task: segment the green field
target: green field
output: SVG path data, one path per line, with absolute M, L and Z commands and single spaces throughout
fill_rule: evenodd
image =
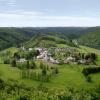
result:
M 92 82 L 90 83 L 87 82 L 84 76 L 81 71 L 82 71 L 82 68 L 87 67 L 86 65 L 78 65 L 72 64 L 70 65 L 66 64 L 64 65 L 58 65 L 59 69 L 59 74 L 53 77 L 52 78 L 50 81 L 51 82 L 44 82 L 45 86 L 49 87 L 58 88 L 74 87 L 78 88 L 81 89 L 79 88 L 83 88 L 87 89 L 92 88 L 99 84 L 100 84 L 100 77 L 99 79 L 100 73 L 98 74 L 94 74 L 90 75 L 92 76 Z M 42 82 L 28 79 L 21 79 L 20 74 L 20 70 L 17 68 L 11 67 L 10 65 L 4 64 L 0 64 L 0 77 L 6 80 L 12 79 L 13 80 L 17 80 L 18 82 L 22 82 L 27 85 L 29 86 L 33 86 L 34 87 L 40 84 Z M 8 48 L 10 49 L 6 49 L 11 51 L 13 52 L 15 52 L 18 50 L 15 48 Z M 84 50 L 84 49 L 86 50 L 87 49 L 91 51 L 91 49 L 90 48 L 82 47 L 84 46 L 80 47 Z M 93 48 L 94 52 L 95 52 L 99 54 L 100 54 L 99 52 L 100 52 L 99 50 L 94 50 Z M 94 65 L 89 65 L 89 66 L 93 66 Z M 98 59 L 98 63 L 100 62 Z
M 50 81 L 46 82 L 41 81 L 28 78 L 22 78 L 21 74 L 21 70 L 16 67 L 11 67 L 11 65 L 7 64 L 3 64 L 2 58 L 0 55 L 0 79 L 5 80 L 3 81 L 7 84 L 6 85 L 3 92 L 3 90 L 0 91 L 0 100 L 5 100 L 5 99 L 2 99 L 3 97 L 7 99 L 6 100 L 20 100 L 22 96 L 22 99 L 23 100 L 23 98 L 28 98 L 24 100 L 87 100 L 92 100 L 91 97 L 98 98 L 100 98 L 99 96 L 99 92 L 95 90 L 100 88 L 97 87 L 100 86 L 100 73 L 92 74 L 88 75 L 91 77 L 91 82 L 88 82 L 82 72 L 83 68 L 92 67 L 94 67 L 94 65 L 84 65 L 72 64 L 54 65 L 50 63 L 45 62 L 45 64 L 49 64 L 49 66 L 54 66 L 58 68 L 59 69 L 59 73 L 51 77 Z M 99 67 L 100 61 L 100 51 L 95 49 L 89 48 L 84 46 L 80 46 L 80 48 L 78 48 L 79 51 L 84 53 L 91 52 L 91 51 L 97 54 L 98 56 L 97 64 Z M 9 51 L 13 53 L 18 51 L 18 48 L 13 47 L 8 49 L 7 49 L 1 52 L 0 54 L 5 51 Z M 37 60 L 35 62 L 37 66 L 37 69 L 32 69 L 39 71 L 38 67 L 41 61 Z M 57 99 L 58 95 L 56 94 L 60 94 L 62 97 L 62 99 Z M 20 85 L 20 89 L 18 93 L 17 91 L 17 89 Z M 70 97 L 74 99 L 67 99 L 65 98 Z M 48 99 L 49 96 L 53 97 L 51 98 L 53 99 Z M 45 94 L 45 88 L 47 89 L 47 92 Z M 24 87 L 26 87 L 31 91 L 29 91 Z M 38 90 L 38 88 L 40 85 L 40 90 Z M 46 86 L 42 88 L 42 85 L 44 86 Z M 16 90 L 13 90 L 13 88 L 16 89 Z M 89 95 L 88 93 L 87 91 L 89 91 Z M 81 97 L 83 94 L 83 98 Z M 30 99 L 29 98 L 29 96 L 30 97 L 32 98 Z M 98 100 L 100 99 L 96 99 L 94 100 Z M 10 90 L 10 95 L 9 93 Z M 16 84 L 17 82 L 17 86 Z M 32 87 L 32 91 L 31 89 Z M 43 91 L 41 90 L 43 89 Z M 72 88 L 72 92 L 71 90 Z M 16 94 L 13 94 L 14 93 Z M 33 99 L 34 98 L 36 99 Z M 63 99 L 64 98 L 66 99 Z
M 86 66 L 70 65 L 61 65 L 63 66 L 59 66 L 59 71 L 60 73 L 56 76 L 51 79 L 50 82 L 44 82 L 44 85 L 51 88 L 51 87 L 54 88 L 62 88 L 71 87 L 75 87 L 81 89 L 79 88 L 83 88 L 87 89 L 92 88 L 98 85 L 99 83 L 100 85 L 100 72 L 99 74 L 95 74 L 91 75 L 92 77 L 92 83 L 88 83 L 85 78 L 83 74 L 81 73 L 82 67 L 86 67 Z M 42 82 L 28 79 L 21 79 L 20 74 L 20 70 L 16 68 L 14 68 L 8 65 L 2 64 L 0 64 L 0 77 L 6 80 L 15 80 L 19 82 L 19 83 L 22 82 L 27 85 L 30 86 L 36 87 L 37 86 Z

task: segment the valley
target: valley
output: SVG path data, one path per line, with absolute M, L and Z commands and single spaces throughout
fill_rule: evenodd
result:
M 99 27 L 87 28 L 79 28 L 81 27 L 73 28 L 67 28 L 63 27 L 65 28 L 6 28 L 0 29 L 0 37 L 1 41 L 5 40 L 5 46 L 3 42 L 1 42 L 0 61 L 0 100 L 13 100 L 99 100 L 100 98 L 99 93 L 100 95 L 100 53 L 99 46 L 100 48 L 99 41 Z M 93 34 L 93 37 L 95 37 L 96 41 L 92 39 L 90 34 Z M 5 38 L 3 32 L 7 34 L 9 35 Z M 92 45 L 89 44 L 92 43 Z M 83 43 L 84 40 L 84 45 Z M 98 44 L 98 49 L 97 47 Z

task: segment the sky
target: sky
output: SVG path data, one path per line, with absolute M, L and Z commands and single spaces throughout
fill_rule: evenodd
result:
M 65 27 L 69 26 L 73 27 L 74 26 L 76 27 L 80 26 L 85 27 L 96 26 L 100 26 L 100 0 L 0 0 L 0 27 L 59 27 Z

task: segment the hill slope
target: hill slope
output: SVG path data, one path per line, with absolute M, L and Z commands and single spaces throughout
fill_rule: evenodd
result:
M 54 33 L 50 33 L 48 34 L 38 34 L 29 41 L 24 44 L 25 46 L 29 48 L 30 47 L 44 47 L 48 48 L 53 47 L 60 47 L 63 46 L 61 47 L 65 46 L 63 47 L 70 46 L 75 46 L 73 42 L 68 38 L 64 36 L 65 35 L 58 33 L 56 33 L 52 34 Z
M 79 42 L 83 45 L 84 45 L 95 48 L 100 49 L 100 29 L 98 30 L 94 31 L 96 32 L 91 32 L 83 36 L 79 39 Z
M 26 40 L 30 39 L 30 38 L 32 35 L 30 31 L 23 30 L 20 28 L 0 28 L 0 50 L 4 49 L 11 46 L 15 46 L 22 42 L 26 41 Z
M 34 37 L 34 35 L 42 33 L 48 35 L 52 35 L 56 37 L 62 38 L 66 40 L 69 38 L 70 39 L 74 39 L 78 38 L 83 35 L 87 34 L 89 32 L 93 32 L 97 30 L 98 29 L 100 29 L 100 27 L 89 27 L 91 28 L 84 27 L 86 28 L 82 27 L 43 27 L 45 28 L 41 27 L 29 27 L 21 28 L 17 28 L 9 27 L 11 28 L 3 27 L 5 28 L 0 28 L 0 50 L 2 50 L 9 47 L 14 46 L 15 46 L 30 39 L 32 38 L 30 37 Z

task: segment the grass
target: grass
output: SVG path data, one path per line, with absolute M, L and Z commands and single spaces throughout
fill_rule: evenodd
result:
M 72 87 L 76 87 L 78 89 L 82 88 L 87 89 L 93 88 L 94 87 L 98 84 L 100 84 L 100 79 L 99 77 L 100 73 L 98 74 L 91 75 L 92 77 L 93 83 L 88 83 L 85 78 L 81 72 L 81 68 L 80 67 L 82 66 L 72 65 L 60 65 L 59 67 L 59 71 L 60 73 L 52 78 L 50 82 L 44 82 L 44 85 L 51 88 L 63 88 Z M 8 65 L 2 64 L 0 64 L 0 77 L 6 80 L 12 79 L 13 80 L 17 80 L 18 82 L 22 82 L 27 85 L 30 86 L 36 87 L 37 86 L 42 82 L 28 79 L 21 79 L 20 74 L 20 70 L 16 68 L 12 67 Z M 78 66 L 78 70 L 77 68 Z
M 100 73 L 95 73 L 97 74 L 93 74 L 91 75 L 92 79 L 93 82 L 100 85 Z
M 16 68 L 14 68 L 9 65 L 4 64 L 0 64 L 0 76 L 5 79 L 10 79 L 19 80 L 20 78 L 20 71 Z
M 65 64 L 63 65 L 58 65 L 59 69 L 59 74 L 53 77 L 52 78 L 50 82 L 44 82 L 44 85 L 50 88 L 60 88 L 75 87 L 78 89 L 84 88 L 85 89 L 89 89 L 94 87 L 98 84 L 100 84 L 100 73 L 96 74 L 92 74 L 91 77 L 93 82 L 92 83 L 88 83 L 85 78 L 83 74 L 81 73 L 82 69 L 82 68 L 87 67 L 89 66 L 83 65 L 74 65 L 76 64 L 72 65 L 74 64 L 70 65 Z M 0 77 L 6 80 L 13 79 L 13 80 L 17 80 L 18 82 L 22 82 L 27 85 L 30 86 L 35 87 L 37 86 L 42 82 L 28 79 L 21 79 L 20 74 L 20 70 L 16 68 L 12 67 L 9 65 L 4 64 L 0 64 Z M 12 51 L 14 53 L 15 51 L 16 53 L 18 49 L 17 49 L 13 47 L 13 48 L 6 49 Z M 89 49 L 90 51 L 93 49 L 89 48 L 87 48 L 82 46 L 81 48 L 84 48 L 83 50 L 83 52 L 85 48 L 85 50 L 87 50 Z M 96 50 L 93 51 L 99 54 L 100 51 Z M 100 59 L 98 59 L 98 62 L 100 62 Z M 37 63 L 38 65 L 38 62 Z
M 81 46 L 77 49 L 81 52 L 86 53 L 91 53 L 89 52 L 94 53 L 95 53 L 100 56 L 100 50 L 99 50 L 92 48 L 84 46 Z
M 13 54 L 18 51 L 18 48 L 14 47 L 10 47 L 12 48 L 9 48 L 3 51 L 4 52 L 5 51 L 9 51 L 13 53 L 11 54 Z
M 64 48 L 70 47 L 68 45 L 64 44 L 57 44 L 57 47 Z

